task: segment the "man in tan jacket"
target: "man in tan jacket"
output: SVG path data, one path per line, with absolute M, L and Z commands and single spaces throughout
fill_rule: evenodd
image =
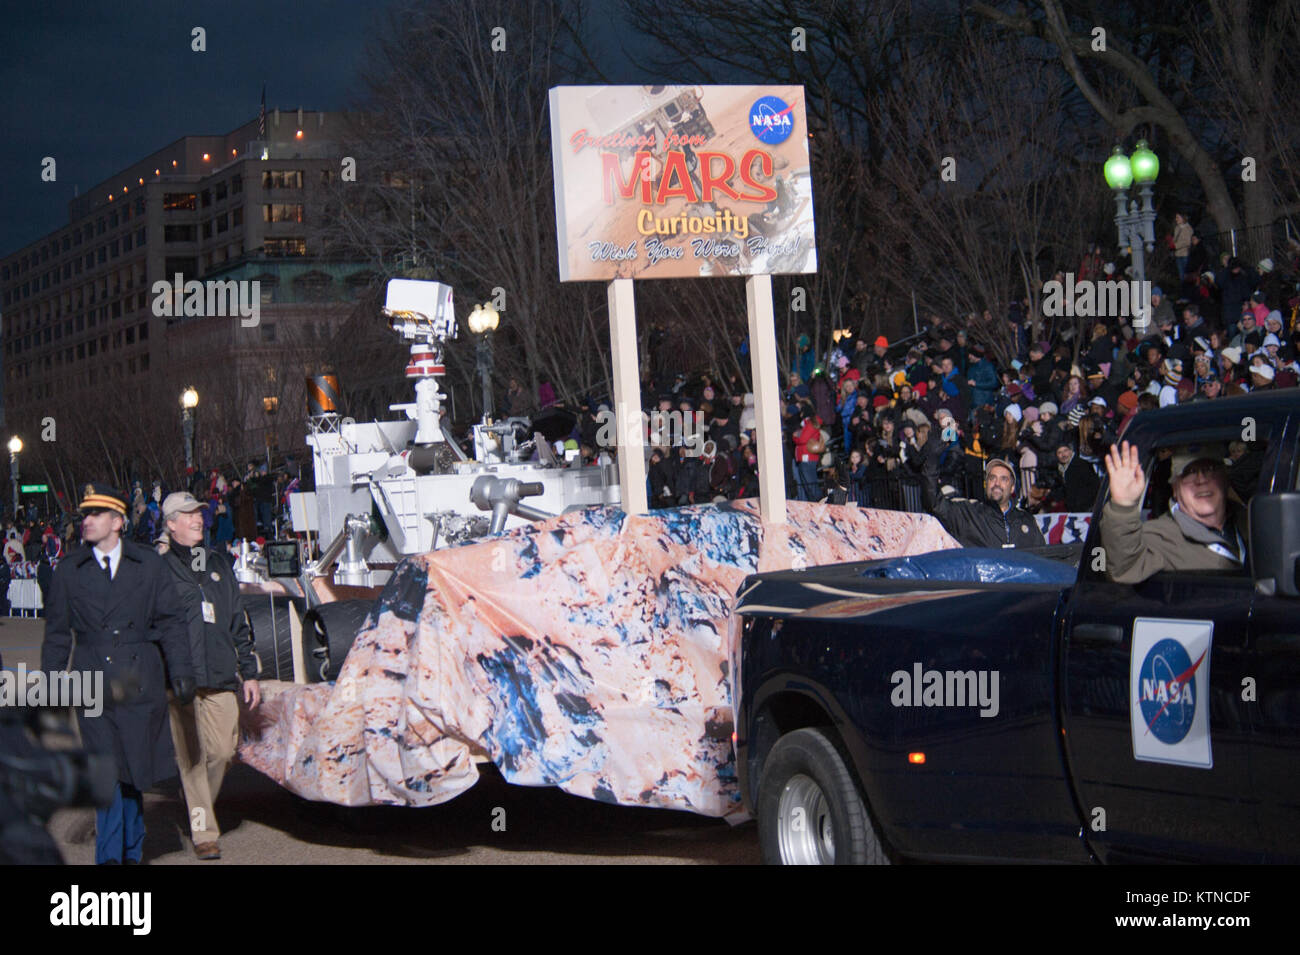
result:
M 1102 512 L 1101 536 L 1109 577 L 1120 584 L 1137 584 L 1162 571 L 1230 571 L 1244 567 L 1246 559 L 1246 517 L 1243 509 L 1229 503 L 1226 466 L 1219 457 L 1183 454 L 1175 455 L 1171 475 L 1174 502 L 1169 513 L 1143 522 L 1139 512 L 1147 484 L 1136 447 L 1124 442 L 1114 445 L 1105 459 L 1110 482 L 1110 498 Z

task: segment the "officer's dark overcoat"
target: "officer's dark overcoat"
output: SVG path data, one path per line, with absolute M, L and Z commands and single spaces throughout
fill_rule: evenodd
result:
M 178 675 L 192 674 L 184 609 L 177 596 L 176 587 L 158 554 L 125 539 L 116 575 L 110 583 L 102 568 L 102 554 L 90 547 L 79 548 L 59 563 L 51 582 L 42 655 L 42 669 L 104 673 L 103 712 L 95 718 L 78 711 L 83 743 L 88 751 L 114 754 L 120 779 L 144 791 L 177 774 L 167 709 L 168 672 Z M 125 697 L 114 702 L 114 696 L 124 692 Z

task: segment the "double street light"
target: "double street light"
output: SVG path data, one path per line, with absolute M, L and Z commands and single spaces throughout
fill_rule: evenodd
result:
M 468 318 L 469 327 L 472 333 L 479 336 L 476 348 L 477 370 L 481 378 L 483 402 L 483 423 L 487 423 L 492 413 L 491 375 L 493 368 L 493 358 L 490 339 L 490 333 L 496 330 L 499 324 L 499 313 L 490 302 L 475 306 Z
M 1133 281 L 1145 281 L 1145 254 L 1153 252 L 1155 243 L 1154 226 L 1156 215 L 1152 202 L 1152 187 L 1159 171 L 1159 158 L 1149 149 L 1146 139 L 1138 141 L 1132 156 L 1125 156 L 1122 145 L 1116 146 L 1111 157 L 1105 162 L 1103 172 L 1107 183 L 1114 192 L 1117 208 L 1115 219 L 1120 247 L 1130 246 L 1132 257 Z M 1141 203 L 1135 200 L 1130 202 L 1127 191 L 1136 182 Z

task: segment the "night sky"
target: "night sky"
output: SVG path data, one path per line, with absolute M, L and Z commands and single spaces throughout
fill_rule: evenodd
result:
M 7 4 L 0 37 L 0 111 L 4 130 L 0 142 L 0 256 L 7 255 L 67 223 L 67 203 L 78 186 L 83 192 L 119 169 L 187 134 L 222 134 L 257 116 L 263 82 L 267 83 L 267 108 L 338 110 L 354 105 L 363 92 L 355 86 L 369 39 L 376 34 L 394 0 L 313 0 L 309 2 L 234 0 L 177 3 L 142 0 L 122 4 L 57 0 L 27 5 Z M 41 160 L 48 155 L 57 159 L 57 182 L 41 182 Z M 191 28 L 206 28 L 207 53 L 191 51 Z

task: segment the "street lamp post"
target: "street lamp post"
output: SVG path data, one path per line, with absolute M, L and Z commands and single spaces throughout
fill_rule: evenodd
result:
M 197 391 L 192 387 L 186 389 L 180 397 L 182 412 L 182 424 L 184 440 L 185 462 L 187 481 L 194 468 L 193 457 L 195 425 L 195 411 L 199 398 Z
M 1124 155 L 1122 146 L 1117 145 L 1112 156 L 1105 162 L 1103 171 L 1107 183 L 1114 192 L 1116 203 L 1115 219 L 1120 247 L 1131 247 L 1134 281 L 1145 281 L 1145 255 L 1153 251 L 1155 242 L 1154 226 L 1156 215 L 1152 202 L 1152 186 L 1159 172 L 1159 161 L 1144 139 L 1139 140 L 1131 157 Z M 1136 182 L 1141 203 L 1129 200 L 1127 189 Z
M 274 417 L 278 410 L 278 396 L 265 396 L 263 400 L 263 410 L 267 417 L 266 452 L 268 474 L 271 470 L 272 460 L 272 448 L 275 442 L 274 423 Z
M 489 303 L 474 306 L 469 316 L 468 322 L 471 332 L 479 336 L 476 347 L 477 370 L 481 378 L 483 401 L 483 423 L 487 423 L 492 414 L 492 401 L 491 378 L 493 367 L 493 359 L 490 335 L 499 325 L 499 312 Z
M 14 518 L 17 522 L 19 503 L 19 468 L 18 457 L 23 448 L 23 441 L 17 436 L 12 436 L 8 443 L 10 454 L 11 476 Z

